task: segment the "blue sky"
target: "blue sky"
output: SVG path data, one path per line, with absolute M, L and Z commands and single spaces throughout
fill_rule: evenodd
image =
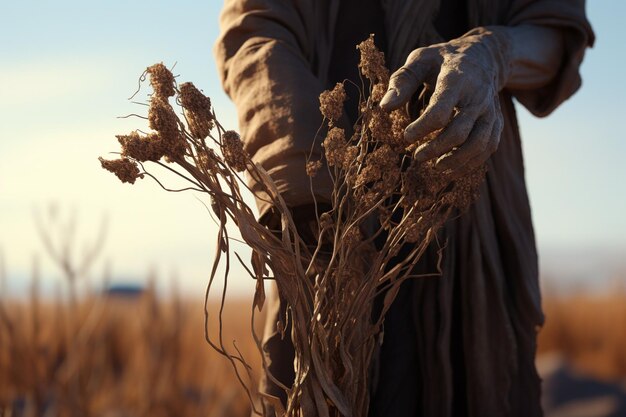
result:
M 191 195 L 163 193 L 153 182 L 143 181 L 131 186 L 121 184 L 99 168 L 96 157 L 118 149 L 114 136 L 141 126 L 140 119 L 116 119 L 120 115 L 143 110 L 125 100 L 136 88 L 138 77 L 147 65 L 161 61 L 174 68 L 182 80 L 191 80 L 210 95 L 224 125 L 236 128 L 235 109 L 221 90 L 211 51 L 218 32 L 219 1 L 119 1 L 95 2 L 67 1 L 2 2 L 0 11 L 4 19 L 0 29 L 0 243 L 14 286 L 19 287 L 30 269 L 34 255 L 44 252 L 33 222 L 34 212 L 43 211 L 49 203 L 56 202 L 65 213 L 75 209 L 79 216 L 79 241 L 93 235 L 102 216 L 108 215 L 110 227 L 102 263 L 109 259 L 113 275 L 141 279 L 152 269 L 164 280 L 177 276 L 186 292 L 201 292 L 209 270 L 214 228 L 202 205 Z M 598 262 L 607 267 L 606 275 L 623 266 L 626 253 L 626 147 L 623 120 L 626 115 L 626 92 L 620 60 L 625 54 L 623 25 L 626 3 L 618 0 L 588 2 L 588 14 L 598 36 L 596 47 L 589 51 L 582 68 L 583 89 L 547 119 L 537 119 L 519 108 L 529 190 L 543 269 L 548 272 L 590 277 Z M 42 274 L 50 279 L 58 274 L 53 265 L 41 256 Z M 238 289 L 252 289 L 252 283 L 244 277 L 237 282 Z

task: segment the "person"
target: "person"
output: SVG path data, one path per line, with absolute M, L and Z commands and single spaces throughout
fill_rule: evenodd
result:
M 406 128 L 405 137 L 411 141 L 437 131 L 436 138 L 416 151 L 415 157 L 421 160 L 436 159 L 439 167 L 452 169 L 459 176 L 486 162 L 488 170 L 477 201 L 462 215 L 446 223 L 443 232 L 447 240 L 440 277 L 407 281 L 385 318 L 385 336 L 377 361 L 378 382 L 371 392 L 370 416 L 541 416 L 540 381 L 535 368 L 536 335 L 544 319 L 541 308 L 536 248 L 525 182 L 521 145 L 513 98 L 537 116 L 547 116 L 580 87 L 579 68 L 586 48 L 592 46 L 595 36 L 585 16 L 584 0 L 280 0 L 226 0 L 221 17 L 221 33 L 214 50 L 224 88 L 236 105 L 246 150 L 271 174 L 283 196 L 302 223 L 309 221 L 306 207 L 313 202 L 304 163 L 321 122 L 318 94 L 344 80 L 359 80 L 355 45 L 374 33 L 376 42 L 385 51 L 392 74 L 389 89 L 379 105 L 388 111 L 404 105 L 423 90 L 429 98 L 423 113 Z M 269 306 L 264 348 L 273 375 L 288 385 L 293 375 L 293 352 L 288 339 L 281 339 L 275 327 L 276 317 L 284 307 L 277 296 Z M 331 186 L 329 178 L 319 174 L 314 181 L 315 199 L 327 201 Z M 436 257 L 431 253 L 424 256 L 418 268 L 428 272 L 435 270 Z M 284 393 L 267 378 L 261 389 L 284 400 Z M 357 116 L 353 93 L 345 108 L 351 122 Z M 260 216 L 268 216 L 272 208 L 259 199 Z M 253 180 L 251 190 L 261 192 Z

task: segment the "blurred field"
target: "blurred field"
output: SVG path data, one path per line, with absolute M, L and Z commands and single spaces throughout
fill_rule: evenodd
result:
M 101 416 L 112 417 L 135 416 L 248 416 L 250 407 L 245 392 L 237 381 L 230 363 L 214 351 L 204 340 L 204 321 L 201 299 L 187 300 L 178 299 L 160 300 L 148 291 L 138 297 L 119 296 L 101 296 L 82 301 L 73 308 L 69 302 L 43 302 L 36 297 L 26 302 L 3 302 L 0 311 L 0 416 Z M 255 345 L 249 334 L 249 306 L 236 301 L 226 308 L 224 342 L 234 351 L 232 340 L 237 339 L 237 346 L 256 371 L 260 367 Z M 212 320 L 211 335 L 217 336 L 216 320 Z M 210 311 L 215 315 L 218 306 L 213 304 Z
M 43 301 L 34 293 L 30 300 L 12 301 L 0 298 L 0 416 L 103 416 L 107 417 L 138 416 L 209 416 L 238 417 L 249 416 L 250 408 L 246 394 L 237 381 L 230 363 L 211 349 L 204 339 L 202 305 L 201 299 L 185 300 L 177 298 L 159 299 L 149 289 L 137 297 L 103 295 L 82 300 L 73 306 L 69 300 L 61 302 Z M 544 300 L 547 322 L 539 337 L 539 354 L 561 352 L 574 367 L 599 378 L 618 379 L 626 377 L 626 291 L 618 291 L 602 296 L 580 295 L 565 297 L 550 297 Z M 255 345 L 249 334 L 249 303 L 240 299 L 229 304 L 225 312 L 225 343 L 232 347 L 233 338 L 256 372 L 259 368 L 259 360 Z M 212 320 L 211 335 L 216 336 L 216 320 Z M 212 315 L 217 313 L 217 303 L 211 306 Z
M 558 352 L 575 368 L 594 377 L 609 380 L 626 378 L 626 288 L 616 288 L 600 295 L 579 293 L 574 295 L 545 297 L 543 303 L 547 322 L 539 334 L 538 347 L 538 354 Z

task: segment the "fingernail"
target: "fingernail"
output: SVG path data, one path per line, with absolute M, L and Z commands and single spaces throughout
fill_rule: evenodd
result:
M 404 134 L 404 140 L 409 143 L 414 143 L 415 136 L 414 133 L 413 129 L 411 125 L 410 125 L 405 129 Z M 419 150 L 425 145 L 421 145 L 415 152 L 415 153 L 419 152 Z
M 417 163 L 421 163 L 426 161 L 430 159 L 427 153 L 428 153 L 428 149 L 427 144 L 423 144 L 417 148 L 414 152 L 413 154 L 413 158 Z
M 396 89 L 389 89 L 385 94 L 382 99 L 381 98 L 380 105 L 381 107 L 385 107 L 390 106 L 394 104 L 398 97 L 398 93 Z

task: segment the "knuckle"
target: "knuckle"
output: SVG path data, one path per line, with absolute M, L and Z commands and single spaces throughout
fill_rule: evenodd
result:
M 435 45 L 426 46 L 414 49 L 409 55 L 414 57 L 414 59 L 420 60 L 439 61 L 441 56 L 440 49 L 440 44 L 433 44 Z
M 464 130 L 459 128 L 460 129 L 455 129 L 451 131 L 446 132 L 445 143 L 447 147 L 455 147 L 460 145 L 464 143 L 467 139 L 469 131 Z
M 448 120 L 450 116 L 450 112 L 446 110 L 446 105 L 441 101 L 434 105 L 426 115 L 431 122 L 431 123 L 435 124 L 439 126 L 443 126 Z
M 450 136 L 447 142 L 447 146 L 453 148 L 451 147 L 456 147 L 463 144 L 466 140 L 467 139 L 467 135 L 461 132 L 457 132 L 457 133 L 450 135 Z
M 417 85 L 420 81 L 413 70 L 406 65 L 401 67 L 395 72 L 391 76 L 389 82 L 389 88 L 401 88 L 413 86 Z
M 391 75 L 389 82 L 389 86 L 390 88 L 397 85 L 397 84 L 401 82 L 402 79 L 406 77 L 406 72 L 402 69 L 405 67 L 401 67 L 395 72 Z
M 467 113 L 466 113 L 465 117 L 463 117 L 459 124 L 459 130 L 461 134 L 467 137 L 470 133 L 477 122 L 476 121 L 475 117 L 473 117 L 473 114 Z
M 432 111 L 429 115 L 429 117 L 432 123 L 437 123 L 435 124 L 440 125 L 444 123 L 446 118 L 444 113 L 441 109 L 437 109 Z
M 449 142 L 443 138 L 441 138 L 443 139 L 438 141 L 436 140 L 432 142 L 429 150 L 430 152 L 433 156 L 440 155 L 448 149 Z
M 415 61 L 418 61 L 424 56 L 426 48 L 418 48 L 414 50 L 408 55 L 406 62 L 406 64 L 409 64 Z
M 454 54 L 457 48 L 453 44 L 449 42 L 445 42 L 437 45 L 437 51 L 440 56 L 445 56 Z

